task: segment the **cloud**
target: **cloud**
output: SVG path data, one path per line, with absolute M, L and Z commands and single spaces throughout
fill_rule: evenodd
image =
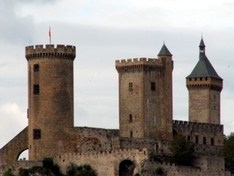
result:
M 5 145 L 8 141 L 10 139 L 11 139 L 19 133 L 23 128 L 27 126 L 27 114 L 21 110 L 19 106 L 15 103 L 7 102 L 9 103 L 7 103 L 0 105 L 1 123 L 0 130 L 0 134 L 2 134 L 1 138 L 0 145 L 1 146 Z
M 18 44 L 19 43 L 25 43 L 31 40 L 32 40 L 33 32 L 33 27 L 34 27 L 32 18 L 28 16 L 26 17 L 20 17 L 17 15 L 17 11 L 20 10 L 16 7 L 20 7 L 16 3 L 11 0 L 2 0 L 4 1 L 0 1 L 0 10 L 2 15 L 0 17 L 0 24 L 1 22 L 0 29 L 1 33 L 0 34 L 0 40 L 4 41 L 6 43 Z
M 77 56 L 74 63 L 75 126 L 94 126 L 106 128 L 118 128 L 118 74 L 115 68 L 115 60 L 142 57 L 156 58 L 164 41 L 173 55 L 174 63 L 173 78 L 174 118 L 180 120 L 188 120 L 188 94 L 185 83 L 185 77 L 190 74 L 198 60 L 198 47 L 202 32 L 205 42 L 207 56 L 220 76 L 224 79 L 224 88 L 222 92 L 222 121 L 225 125 L 225 134 L 234 129 L 229 125 L 233 116 L 233 112 L 230 106 L 234 97 L 232 79 L 234 63 L 232 57 L 234 53 L 232 46 L 234 40 L 232 18 L 233 14 L 232 5 L 229 1 L 205 1 L 177 1 L 167 0 L 158 2 L 151 0 L 146 2 L 135 0 L 121 1 L 113 1 L 103 0 L 99 1 L 87 0 L 72 0 L 68 1 L 54 0 L 49 1 L 45 0 L 21 0 L 16 2 L 12 0 L 1 0 L 0 9 L 3 14 L 0 18 L 0 44 L 1 48 L 0 61 L 0 79 L 1 83 L 0 92 L 0 106 L 1 122 L 1 141 L 8 141 L 15 135 L 23 129 L 24 125 L 19 126 L 22 119 L 24 124 L 27 107 L 27 62 L 24 56 L 24 49 L 26 45 L 49 44 L 48 30 L 50 25 L 52 29 L 52 43 L 59 44 L 68 44 L 75 45 L 77 49 Z M 209 2 L 209 6 L 204 5 Z M 9 129 L 13 131 L 4 131 Z

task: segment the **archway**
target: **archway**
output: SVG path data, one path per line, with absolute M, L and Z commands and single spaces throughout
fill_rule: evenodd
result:
M 17 159 L 18 160 L 28 160 L 28 149 L 26 149 L 22 151 L 18 154 Z
M 119 165 L 119 176 L 133 176 L 134 172 L 135 164 L 130 160 L 123 160 Z

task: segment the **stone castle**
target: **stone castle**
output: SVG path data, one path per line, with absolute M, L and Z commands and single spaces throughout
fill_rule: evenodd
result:
M 26 46 L 25 51 L 25 56 L 28 62 L 28 126 L 4 146 L 0 150 L 0 167 L 5 168 L 13 165 L 17 166 L 31 164 L 35 161 L 40 161 L 47 157 L 52 157 L 64 170 L 71 162 L 79 164 L 91 164 L 99 175 L 114 176 L 121 175 L 121 169 L 123 165 L 132 166 L 134 174 L 139 173 L 145 168 L 151 170 L 159 166 L 163 168 L 168 175 L 175 176 L 179 175 L 184 176 L 202 175 L 213 176 L 229 176 L 230 172 L 225 172 L 224 161 L 218 154 L 223 145 L 223 127 L 220 123 L 220 96 L 223 80 L 217 73 L 205 54 L 205 45 L 202 38 L 199 48 L 199 59 L 197 64 L 190 75 L 186 77 L 186 84 L 189 94 L 189 121 L 173 120 L 173 105 L 172 78 L 173 64 L 172 55 L 164 43 L 157 58 L 138 58 L 123 60 L 116 60 L 115 65 L 119 75 L 119 129 L 106 129 L 86 127 L 74 127 L 73 74 L 73 62 L 76 56 L 76 46 L 52 45 L 46 45 Z M 146 166 L 142 165 L 148 158 L 150 153 L 161 155 L 170 155 L 169 147 L 177 133 L 185 136 L 187 140 L 195 144 L 196 159 L 193 164 L 197 167 L 184 167 L 166 163 L 151 163 Z M 29 161 L 18 161 L 19 155 L 28 148 Z

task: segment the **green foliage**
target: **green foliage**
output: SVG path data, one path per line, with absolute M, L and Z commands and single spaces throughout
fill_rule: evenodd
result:
M 75 176 L 76 172 L 77 174 L 78 166 L 76 164 L 72 163 L 70 163 L 70 165 L 68 167 L 66 172 L 68 176 Z
M 35 166 L 29 169 L 30 176 L 31 175 L 35 174 L 37 173 L 43 175 L 51 176 L 55 175 L 58 176 L 62 176 L 63 174 L 61 172 L 60 167 L 56 164 L 54 162 L 52 158 L 45 158 L 42 162 L 43 166 Z
M 159 167 L 156 168 L 156 174 L 159 175 L 163 175 L 164 173 L 163 168 L 159 166 Z
M 45 158 L 42 162 L 44 168 L 48 169 L 52 169 L 54 165 L 54 162 L 52 158 Z
M 40 166 L 33 166 L 33 167 L 29 169 L 30 176 L 31 175 L 38 173 L 42 175 L 45 174 L 47 174 L 47 171 L 44 167 Z
M 17 175 L 20 176 L 29 176 L 33 175 L 50 176 L 65 176 L 61 173 L 59 165 L 55 164 L 52 158 L 45 158 L 42 162 L 43 166 L 34 166 L 28 169 L 20 168 Z M 83 165 L 79 165 L 79 166 L 73 163 L 69 163 L 71 164 L 69 165 L 66 172 L 67 176 L 97 176 L 97 174 L 95 170 L 88 164 Z M 5 176 L 15 176 L 10 168 L 2 175 Z
M 7 171 L 3 173 L 3 176 L 15 176 L 12 171 L 12 169 L 8 169 Z
M 66 172 L 68 176 L 97 176 L 97 174 L 95 170 L 94 169 L 93 170 L 91 166 L 87 164 L 78 166 L 75 164 L 74 163 L 70 163 L 70 167 L 69 165 Z
M 225 164 L 226 168 L 232 172 L 233 174 L 234 172 L 234 133 L 230 133 L 230 135 L 226 137 L 225 137 L 223 150 L 222 153 L 225 159 Z
M 185 137 L 181 135 L 177 135 L 174 139 L 171 145 L 171 147 L 170 149 L 173 155 L 173 162 L 174 162 L 180 165 L 191 165 L 192 157 L 193 159 L 194 148 L 194 144 L 190 143 L 191 142 L 186 141 Z
M 29 176 L 29 170 L 28 169 L 20 168 L 19 171 L 19 176 Z

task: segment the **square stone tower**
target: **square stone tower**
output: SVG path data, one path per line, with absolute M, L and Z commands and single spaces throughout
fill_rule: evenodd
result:
M 173 112 L 172 103 L 172 78 L 173 64 L 172 55 L 167 48 L 164 44 L 158 55 L 158 59 L 150 59 L 142 58 L 138 59 L 116 60 L 116 68 L 119 74 L 119 115 L 120 137 L 135 138 L 145 138 L 157 140 L 172 140 L 172 110 Z

